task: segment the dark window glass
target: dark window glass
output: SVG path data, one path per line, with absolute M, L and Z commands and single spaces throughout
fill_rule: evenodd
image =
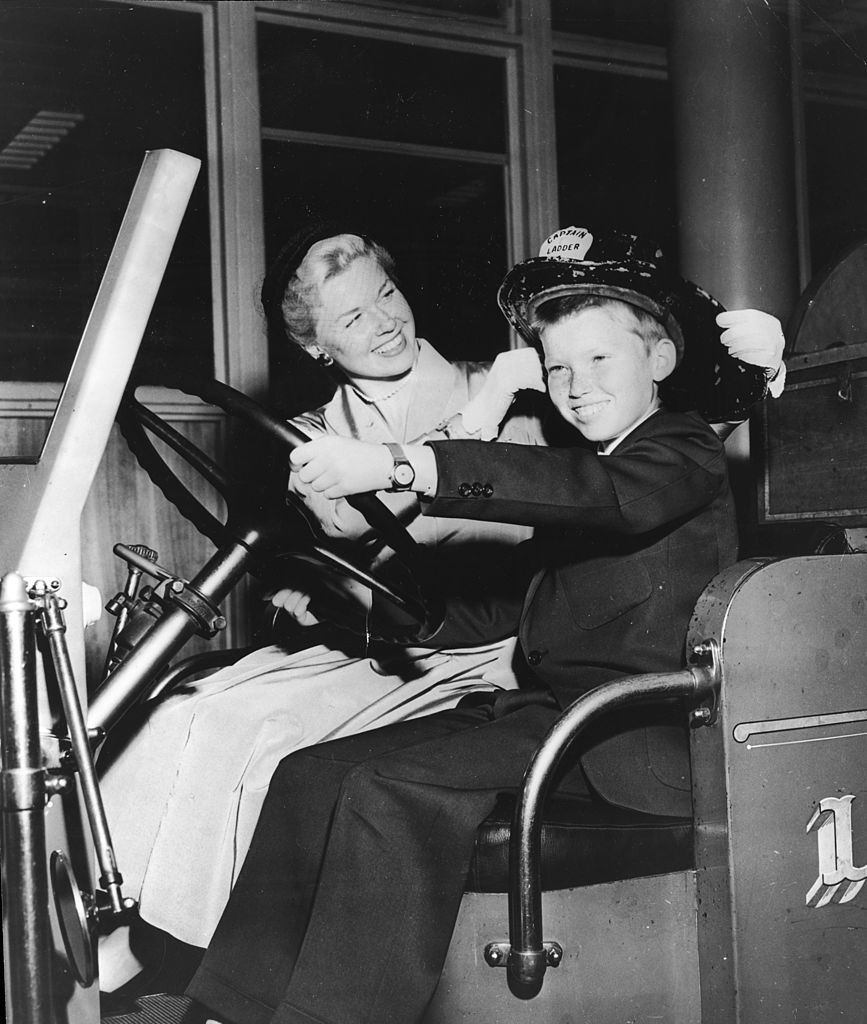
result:
M 671 259 L 677 259 L 673 133 L 669 91 L 667 82 L 560 67 L 555 69 L 555 89 L 560 215 L 561 224 L 616 229 L 643 235 L 656 241 Z
M 396 258 L 400 286 L 412 306 L 419 336 L 427 338 L 446 358 L 485 359 L 508 346 L 508 330 L 496 304 L 496 292 L 507 265 L 504 175 L 502 166 L 267 141 L 263 148 L 266 243 L 268 259 L 273 259 L 286 238 L 312 217 L 344 219 L 384 244 Z M 284 338 L 271 338 L 275 401 L 287 414 L 318 405 L 331 395 L 330 377 L 317 371 L 310 360 Z
M 0 289 L 3 313 L 0 329 L 0 379 L 33 381 L 65 379 L 146 150 L 172 148 L 203 159 L 203 167 L 160 290 L 139 360 L 146 383 L 158 383 L 174 368 L 212 372 L 213 360 L 202 28 L 201 14 L 114 4 L 31 3 L 0 6 Z
M 268 128 L 287 129 L 504 153 L 506 124 L 503 63 L 499 58 L 335 34 L 317 33 L 264 23 L 258 27 L 262 124 Z
M 503 19 L 507 0 L 355 0 L 355 2 L 393 9 L 407 8 L 416 9 L 421 13 L 428 13 L 439 14 L 445 11 L 451 12 L 476 18 Z
M 805 125 L 811 254 L 813 273 L 819 272 L 843 253 L 852 243 L 867 236 L 867 109 L 808 102 L 805 106 Z
M 841 0 L 812 0 L 800 5 L 803 63 L 806 70 L 857 76 L 863 80 L 867 53 L 867 26 L 862 5 Z
M 663 46 L 667 44 L 668 28 L 668 3 L 664 0 L 551 0 L 552 26 L 555 31 L 599 37 L 609 39 Z

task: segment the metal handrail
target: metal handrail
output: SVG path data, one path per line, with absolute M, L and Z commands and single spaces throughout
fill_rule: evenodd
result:
M 510 984 L 526 989 L 540 986 L 547 966 L 560 958 L 543 944 L 541 885 L 541 859 L 542 807 L 555 771 L 568 747 L 593 721 L 622 707 L 674 698 L 702 701 L 719 685 L 716 664 L 709 666 L 695 666 L 673 673 L 642 674 L 613 680 L 581 696 L 566 710 L 541 743 L 526 770 L 514 814 L 510 843 L 510 871 L 509 914 L 510 944 L 506 964 Z

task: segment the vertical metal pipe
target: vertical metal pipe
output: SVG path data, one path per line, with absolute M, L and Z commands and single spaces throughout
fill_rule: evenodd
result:
M 757 306 L 785 320 L 798 296 L 797 244 L 789 38 L 785 14 L 762 0 L 672 0 L 669 64 L 675 127 L 680 259 L 681 270 L 731 307 Z
M 54 1018 L 51 1005 L 51 951 L 48 915 L 49 894 L 45 853 L 45 780 L 40 743 L 36 688 L 37 680 L 32 608 L 22 577 L 10 572 L 0 584 L 0 750 L 2 754 L 2 856 L 6 1005 L 9 1024 L 51 1024 Z
M 708 289 L 728 308 L 757 307 L 787 322 L 799 294 L 798 250 L 789 41 L 785 13 L 763 0 L 672 0 L 669 66 L 675 126 L 678 223 L 681 273 Z M 741 427 L 725 443 L 733 466 L 736 497 L 752 504 L 748 430 Z

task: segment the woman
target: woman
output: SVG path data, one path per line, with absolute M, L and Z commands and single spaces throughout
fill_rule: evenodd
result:
M 274 768 L 283 757 L 301 747 L 451 708 L 470 692 L 517 686 L 511 667 L 513 639 L 472 649 L 436 651 L 395 648 L 376 657 L 353 655 L 321 645 L 291 655 L 277 645 L 264 649 L 169 698 L 156 708 L 139 734 L 109 768 L 103 780 L 103 794 L 127 893 L 139 898 L 141 918 L 193 947 L 207 946 L 241 866 Z M 508 412 L 518 389 L 544 390 L 538 360 L 530 348 L 501 354 L 492 365 L 445 361 L 429 343 L 416 337 L 412 311 L 394 280 L 393 260 L 383 248 L 364 236 L 317 226 L 297 235 L 282 252 L 263 287 L 263 304 L 270 320 L 281 319 L 289 339 L 336 373 L 337 391 L 326 405 L 293 421 L 309 435 L 335 433 L 364 440 L 402 444 L 449 436 L 543 444 L 539 419 Z M 381 495 L 420 543 L 438 546 L 438 563 L 446 577 L 454 570 L 456 586 L 490 586 L 503 551 L 528 536 L 526 528 L 420 517 L 416 497 L 409 491 Z M 781 355 L 779 324 L 772 318 L 756 321 L 747 310 L 727 335 L 748 362 L 776 367 Z M 331 501 L 303 492 L 329 534 L 374 545 L 366 523 L 342 499 Z M 103 990 L 110 991 L 141 967 L 127 952 L 124 935 L 117 933 L 100 950 Z M 306 593 L 287 588 L 273 598 L 303 625 L 315 622 Z
M 321 645 L 290 654 L 278 645 L 266 648 L 164 700 L 103 775 L 102 789 L 126 893 L 139 899 L 141 919 L 197 948 L 207 946 L 243 859 L 275 765 L 297 747 L 450 708 L 469 692 L 516 686 L 510 665 L 514 639 L 474 649 L 439 651 L 393 648 L 365 658 Z M 530 350 L 503 354 L 493 374 L 485 364 L 447 362 L 429 343 L 416 337 L 412 311 L 394 282 L 392 257 L 379 245 L 358 235 L 316 229 L 296 237 L 286 248 L 263 286 L 263 305 L 284 318 L 289 339 L 336 372 L 338 390 L 327 404 L 292 421 L 308 434 L 337 433 L 365 439 L 401 443 L 446 436 L 492 438 L 518 387 L 543 386 L 537 359 Z M 420 543 L 461 551 L 451 567 L 465 585 L 490 577 L 501 553 L 529 535 L 527 528 L 421 519 L 415 497 L 409 492 L 381 495 Z M 344 501 L 316 503 L 315 510 L 333 535 L 374 545 L 367 523 Z M 101 948 L 102 987 L 109 992 L 142 966 L 127 954 L 124 934 L 115 932 Z M 538 421 L 514 415 L 505 425 L 502 437 L 521 442 L 541 441 Z M 288 588 L 273 597 L 305 626 L 315 621 L 307 607 L 308 595 Z M 469 544 L 477 556 L 468 562 Z

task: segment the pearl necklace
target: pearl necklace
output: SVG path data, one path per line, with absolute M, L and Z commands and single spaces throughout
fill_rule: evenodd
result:
M 382 394 L 369 394 L 363 391 L 358 385 L 354 385 L 355 389 L 362 398 L 367 402 L 376 405 L 392 398 L 402 391 L 409 383 L 414 376 L 415 371 L 418 364 L 418 358 L 417 356 L 413 365 L 407 373 L 392 390 Z
M 405 388 L 413 376 L 415 367 L 413 367 L 397 385 L 393 390 L 384 394 L 368 398 L 375 403 L 386 401 L 392 398 Z

